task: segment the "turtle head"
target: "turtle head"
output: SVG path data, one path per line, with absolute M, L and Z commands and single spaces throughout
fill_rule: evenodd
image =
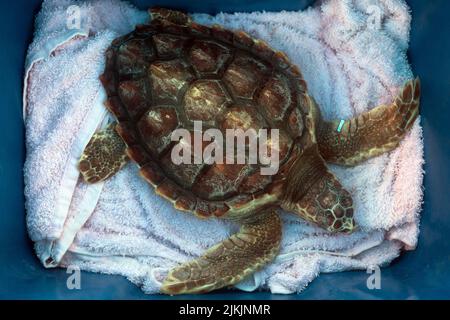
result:
M 340 233 L 351 234 L 357 227 L 353 215 L 353 209 L 352 200 L 347 191 L 336 193 L 335 190 L 325 189 L 318 193 L 314 194 L 312 192 L 299 201 L 292 203 L 288 206 L 285 205 L 282 207 L 288 211 L 292 212 L 306 220 L 313 223 L 330 232 L 335 233 Z
M 284 196 L 282 204 L 282 208 L 288 211 L 295 213 L 306 220 L 314 223 L 331 232 L 351 233 L 355 230 L 356 226 L 353 216 L 353 201 L 350 194 L 340 183 L 334 175 L 327 168 L 316 147 L 314 147 L 304 151 L 294 162 L 289 171 L 284 187 Z

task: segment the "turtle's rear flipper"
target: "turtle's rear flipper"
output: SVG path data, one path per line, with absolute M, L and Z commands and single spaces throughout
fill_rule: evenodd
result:
M 114 122 L 105 129 L 94 134 L 84 151 L 79 161 L 79 169 L 85 181 L 89 183 L 94 183 L 105 180 L 121 169 L 127 162 L 128 158 L 126 154 L 126 146 L 122 139 L 117 133 L 115 129 L 116 124 Z
M 263 213 L 257 221 L 244 225 L 239 232 L 223 242 L 218 244 L 206 251 L 204 255 L 197 259 L 184 264 L 170 271 L 162 286 L 161 291 L 168 294 L 203 293 L 224 287 L 234 285 L 266 264 L 273 260 L 279 250 L 281 238 L 281 222 L 279 216 L 274 212 Z
M 386 106 L 385 105 L 377 107 L 350 120 L 337 120 L 330 122 L 321 122 L 318 127 L 317 138 L 320 152 L 324 159 L 329 162 L 345 165 L 355 165 L 367 159 L 381 154 L 394 149 L 412 126 L 419 113 L 420 85 L 420 80 L 417 78 L 406 83 L 401 92 L 396 99 L 393 104 Z

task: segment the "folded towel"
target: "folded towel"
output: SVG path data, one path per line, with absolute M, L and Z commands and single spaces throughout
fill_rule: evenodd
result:
M 177 211 L 166 201 L 156 195 L 151 187 L 139 177 L 136 165 L 131 163 L 106 182 L 88 186 L 80 180 L 76 165 L 78 159 L 93 133 L 111 120 L 103 105 L 105 93 L 98 79 L 104 68 L 104 53 L 113 39 L 132 30 L 135 24 L 147 21 L 146 13 L 118 0 L 98 1 L 46 0 L 37 18 L 34 40 L 29 49 L 26 66 L 24 97 L 27 155 L 24 171 L 28 231 L 39 257 L 45 267 L 77 265 L 83 270 L 123 275 L 149 293 L 158 293 L 161 281 L 170 268 L 201 255 L 205 250 L 236 231 L 237 226 L 230 222 L 212 219 L 205 221 Z M 409 9 L 403 0 L 344 1 L 327 0 L 301 12 L 219 14 L 215 17 L 196 13 L 193 20 L 207 25 L 218 23 L 230 29 L 241 29 L 283 51 L 300 67 L 309 87 L 310 93 L 316 99 L 326 119 L 347 119 L 378 105 L 392 101 L 405 81 L 413 77 L 406 55 L 411 20 Z M 274 293 L 299 292 L 321 272 L 334 272 L 386 265 L 401 253 L 402 249 L 413 250 L 417 244 L 420 208 L 422 200 L 423 156 L 422 131 L 417 120 L 411 131 L 395 150 L 352 168 L 329 166 L 354 197 L 355 219 L 361 230 L 349 235 L 330 234 L 290 214 L 281 213 L 284 226 L 281 252 L 275 261 L 236 287 L 243 290 L 268 289 Z

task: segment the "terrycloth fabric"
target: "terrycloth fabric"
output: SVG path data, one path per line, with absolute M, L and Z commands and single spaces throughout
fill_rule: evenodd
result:
M 37 18 L 35 38 L 29 50 L 26 68 L 24 103 L 27 144 L 27 157 L 24 170 L 28 231 L 35 245 L 37 255 L 46 267 L 77 265 L 83 270 L 123 275 L 149 293 L 159 293 L 160 282 L 170 268 L 200 255 L 209 247 L 224 239 L 237 230 L 237 225 L 221 220 L 200 220 L 191 215 L 176 211 L 171 204 L 155 195 L 151 187 L 139 177 L 136 165 L 131 163 L 107 182 L 88 186 L 79 179 L 76 162 L 95 130 L 109 121 L 103 104 L 105 93 L 98 79 L 104 68 L 104 52 L 113 39 L 132 30 L 135 24 L 146 22 L 148 15 L 119 0 L 84 2 L 47 0 Z M 413 77 L 406 55 L 411 18 L 404 0 L 343 1 L 323 1 L 303 12 L 220 14 L 216 16 L 194 15 L 196 22 L 207 24 L 217 23 L 231 29 L 243 29 L 255 37 L 266 40 L 271 46 L 283 51 L 300 67 L 309 87 L 309 91 L 319 104 L 326 119 L 347 119 L 378 105 L 391 102 L 405 81 Z M 274 293 L 299 292 L 321 272 L 335 272 L 387 264 L 400 254 L 402 249 L 413 250 L 417 244 L 420 208 L 422 200 L 423 152 L 421 127 L 418 120 L 397 149 L 352 168 L 330 167 L 354 197 L 356 222 L 362 229 L 351 235 L 332 235 L 290 214 L 282 213 L 284 226 L 281 253 L 275 261 L 237 287 L 246 290 L 265 288 Z M 81 16 L 80 29 L 74 21 Z

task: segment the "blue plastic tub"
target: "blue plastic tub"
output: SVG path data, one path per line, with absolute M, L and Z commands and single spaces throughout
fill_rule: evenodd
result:
M 366 286 L 367 274 L 363 272 L 350 272 L 322 275 L 300 294 L 283 296 L 266 293 L 245 293 L 234 291 L 223 291 L 191 298 L 234 299 L 445 299 L 450 298 L 450 175 L 450 140 L 448 131 L 450 120 L 450 20 L 448 16 L 450 2 L 446 0 L 425 1 L 419 0 L 406 0 L 412 9 L 413 19 L 409 57 L 415 73 L 421 77 L 423 88 L 421 111 L 426 160 L 425 193 L 421 224 L 421 233 L 417 250 L 405 253 L 388 267 L 382 270 L 382 290 L 369 290 Z M 0 65 L 0 74 L 2 86 L 0 97 L 0 124 L 2 141 L 0 147 L 0 299 L 172 299 L 165 296 L 146 296 L 135 286 L 120 276 L 110 276 L 83 272 L 81 290 L 68 290 L 66 286 L 67 274 L 63 269 L 45 270 L 34 256 L 31 242 L 26 235 L 22 168 L 25 155 L 22 115 L 22 82 L 24 61 L 27 47 L 32 38 L 34 15 L 38 12 L 41 0 L 17 0 L 13 2 L 1 1 L 0 6 L 0 32 L 1 36 Z M 140 1 L 131 1 L 143 9 L 152 5 L 168 6 L 194 12 L 216 13 L 220 11 L 249 11 L 262 10 L 271 11 L 303 9 L 313 1 L 264 0 L 260 1 L 231 0 L 219 2 L 214 0 L 188 1 Z

